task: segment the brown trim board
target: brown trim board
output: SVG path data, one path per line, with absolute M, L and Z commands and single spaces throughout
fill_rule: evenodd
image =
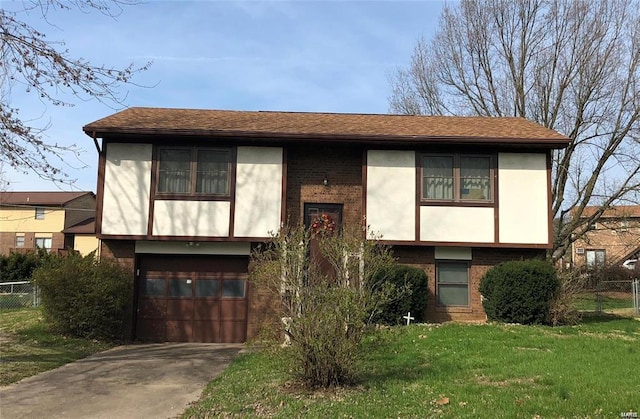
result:
M 95 230 L 96 235 L 101 233 L 102 224 L 103 208 L 105 180 L 106 162 L 106 155 L 108 148 L 108 142 L 103 140 L 103 143 L 101 151 L 99 154 L 98 167 L 97 186 L 96 207 Z

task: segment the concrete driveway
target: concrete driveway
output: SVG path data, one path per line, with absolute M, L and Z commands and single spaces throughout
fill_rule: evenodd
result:
M 179 343 L 175 344 L 142 344 L 117 347 L 21 381 L 12 385 L 0 388 L 0 417 L 5 418 L 173 418 L 184 412 L 190 403 L 198 399 L 207 383 L 223 371 L 243 347 L 239 344 L 215 344 Z

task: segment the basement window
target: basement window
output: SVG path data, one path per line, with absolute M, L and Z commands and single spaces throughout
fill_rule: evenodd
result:
M 442 261 L 436 263 L 437 288 L 436 292 L 438 305 L 443 306 L 469 306 L 469 263 L 457 261 Z

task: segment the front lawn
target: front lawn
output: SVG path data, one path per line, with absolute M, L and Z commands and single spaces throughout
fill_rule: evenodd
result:
M 107 343 L 75 338 L 70 338 L 50 333 L 47 329 L 42 317 L 40 309 L 29 308 L 25 309 L 6 310 L 0 311 L 0 386 L 11 384 L 24 378 L 46 371 L 106 349 L 113 346 Z
M 367 340 L 362 357 L 360 383 L 356 387 L 328 391 L 308 392 L 288 380 L 285 369 L 286 350 L 263 351 L 239 356 L 224 374 L 210 383 L 199 402 L 187 411 L 183 417 L 235 417 L 258 416 L 295 417 L 467 417 L 471 418 L 498 417 L 582 417 L 603 418 L 620 417 L 620 412 L 640 411 L 640 320 L 609 317 L 587 320 L 579 326 L 554 328 L 496 324 L 474 325 L 449 324 L 441 325 L 415 325 L 377 331 Z
M 609 291 L 602 291 L 599 296 L 600 300 L 600 307 L 602 312 L 624 316 L 629 316 L 633 315 L 633 296 L 631 292 Z M 574 306 L 576 309 L 585 312 L 596 312 L 598 304 L 597 302 L 598 297 L 594 291 L 590 293 L 583 293 L 577 296 Z

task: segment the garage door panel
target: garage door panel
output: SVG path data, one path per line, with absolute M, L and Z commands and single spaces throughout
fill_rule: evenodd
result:
M 247 306 L 246 300 L 242 299 L 243 300 L 222 300 L 220 303 L 221 308 L 220 313 L 221 320 L 226 321 L 232 319 L 240 320 L 244 320 Z
M 166 321 L 163 319 L 141 319 L 138 323 L 137 337 L 142 340 L 155 341 L 166 341 Z
M 138 311 L 141 318 L 146 319 L 153 319 L 164 320 L 166 316 L 166 299 L 147 299 L 145 298 L 140 300 Z
M 211 343 L 224 342 L 220 336 L 220 326 L 219 322 L 204 321 L 194 320 L 194 341 L 207 343 Z
M 189 342 L 193 341 L 193 322 L 190 320 L 167 320 L 166 327 L 167 341 L 176 342 Z
M 166 305 L 167 303 L 167 312 L 166 316 L 167 320 L 191 320 L 193 317 L 193 308 L 194 304 L 192 299 L 168 299 Z
M 209 299 L 203 300 L 197 299 L 194 304 L 194 320 L 218 320 L 220 317 L 220 301 L 216 299 Z
M 234 342 L 244 342 L 246 338 L 247 316 L 247 288 L 246 279 L 249 259 L 245 256 L 179 255 L 139 255 L 138 265 L 140 269 L 137 334 L 139 338 L 161 341 Z
M 246 341 L 246 329 L 244 321 L 232 321 L 222 320 L 220 334 L 221 342 L 240 343 Z

